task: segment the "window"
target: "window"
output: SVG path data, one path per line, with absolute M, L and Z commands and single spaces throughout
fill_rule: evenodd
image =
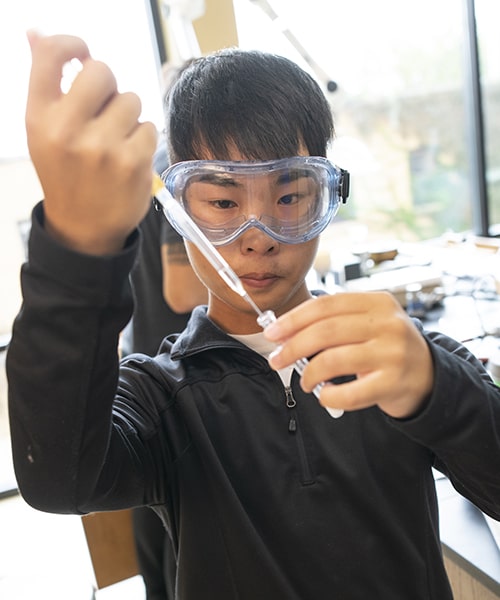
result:
M 31 58 L 25 33 L 31 26 L 45 33 L 67 33 L 79 35 L 85 39 L 93 56 L 102 59 L 110 65 L 117 78 L 119 89 L 136 91 L 142 99 L 143 118 L 154 121 L 159 129 L 163 128 L 162 107 L 159 74 L 159 63 L 146 0 L 131 0 L 125 5 L 118 0 L 89 0 L 83 3 L 67 2 L 63 0 L 26 0 L 20 3 L 6 2 L 0 5 L 0 51 L 3 58 L 0 62 L 0 79 L 2 83 L 2 108 L 0 115 L 0 194 L 2 201 L 0 212 L 0 270 L 2 274 L 2 309 L 0 313 L 0 335 L 9 335 L 12 321 L 20 306 L 19 269 L 24 256 L 22 223 L 28 219 L 32 208 L 43 196 L 28 156 L 24 126 L 24 114 Z
M 159 95 L 158 63 L 145 0 L 131 0 L 125 5 L 117 0 L 90 0 L 80 3 L 61 0 L 25 0 L 21 2 L 3 2 L 0 9 L 0 47 L 3 59 L 0 65 L 0 76 L 3 83 L 2 108 L 0 115 L 0 158 L 26 156 L 24 125 L 24 112 L 30 65 L 30 54 L 25 34 L 26 30 L 33 27 L 46 34 L 63 33 L 79 35 L 88 43 L 92 54 L 110 65 L 117 78 L 120 89 L 136 91 L 140 96 L 143 106 L 143 117 L 162 124 L 162 110 Z
M 495 30 L 495 23 L 500 15 L 500 5 L 484 0 L 476 0 L 476 21 L 480 60 L 481 88 L 483 107 L 483 114 L 485 142 L 486 178 L 489 205 L 489 221 L 493 225 L 493 234 L 500 235 L 500 65 L 498 59 L 500 55 L 500 39 Z
M 350 171 L 352 188 L 350 200 L 339 216 L 349 227 L 351 242 L 386 238 L 413 241 L 435 237 L 449 230 L 457 232 L 473 229 L 473 188 L 471 179 L 464 51 L 465 26 L 463 4 L 452 0 L 405 2 L 397 0 L 354 0 L 350 2 L 310 0 L 307 4 L 300 0 L 234 0 L 240 45 L 284 54 L 311 71 L 325 88 L 329 78 L 339 85 L 334 93 L 325 91 L 332 104 L 337 134 L 329 156 L 334 162 Z M 494 132 L 500 89 L 498 71 L 499 43 L 492 12 L 498 11 L 494 3 L 483 1 L 478 12 L 480 42 L 484 52 L 487 126 Z M 500 194 L 500 169 L 493 168 L 500 160 L 499 136 L 493 133 L 488 139 L 488 177 L 493 219 L 499 221 L 499 202 L 492 199 Z M 308 54 L 317 68 L 313 69 L 303 56 Z M 293 41 L 293 35 L 299 40 L 302 50 Z

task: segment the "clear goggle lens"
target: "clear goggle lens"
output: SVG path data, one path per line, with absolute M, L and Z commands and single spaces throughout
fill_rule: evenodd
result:
M 329 224 L 337 212 L 341 202 L 345 202 L 348 194 L 349 174 L 344 170 L 337 167 L 325 158 L 308 156 L 266 161 L 241 162 L 237 161 L 188 161 L 175 164 L 163 173 L 162 178 L 169 191 L 214 245 L 229 244 L 251 227 L 256 227 L 279 242 L 290 244 L 302 243 L 318 236 Z M 172 221 L 172 225 L 180 234 L 189 239 L 183 230 L 182 224 Z

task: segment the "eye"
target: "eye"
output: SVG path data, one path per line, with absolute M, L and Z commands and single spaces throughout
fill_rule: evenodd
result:
M 298 200 L 298 195 L 296 194 L 288 194 L 281 196 L 279 200 L 279 204 L 288 206 L 293 204 L 297 202 Z
M 216 200 L 210 201 L 210 204 L 216 208 L 223 209 L 228 209 L 233 208 L 237 205 L 234 201 L 226 199 L 219 199 L 221 200 Z

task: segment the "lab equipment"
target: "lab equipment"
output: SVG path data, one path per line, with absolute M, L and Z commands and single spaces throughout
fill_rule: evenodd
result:
M 152 194 L 156 202 L 156 207 L 162 210 L 172 226 L 175 221 L 183 234 L 200 250 L 221 277 L 230 288 L 247 302 L 258 315 L 257 322 L 263 329 L 277 318 L 272 310 L 261 311 L 245 289 L 240 279 L 215 247 L 192 219 L 166 188 L 162 180 L 158 174 L 154 173 L 153 177 Z M 308 360 L 303 358 L 295 362 L 294 366 L 298 373 L 302 374 Z M 327 408 L 327 412 L 334 418 L 342 416 L 344 410 Z M 324 383 L 320 383 L 314 388 L 313 393 L 318 398 Z
M 236 161 L 202 160 L 178 162 L 167 169 L 162 176 L 166 188 L 215 246 L 231 243 L 251 227 L 258 228 L 277 241 L 288 244 L 302 243 L 317 237 L 331 222 L 342 202 L 346 202 L 349 191 L 349 174 L 323 157 L 298 156 L 289 158 L 265 161 Z M 183 235 L 182 226 L 174 220 L 171 225 Z

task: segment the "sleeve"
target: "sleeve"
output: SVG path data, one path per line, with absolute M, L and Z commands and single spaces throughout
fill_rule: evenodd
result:
M 124 250 L 116 256 L 98 257 L 79 254 L 66 249 L 48 236 L 43 228 L 43 206 L 40 202 L 33 212 L 28 259 L 21 271 L 23 305 L 14 323 L 12 336 L 7 355 L 7 372 L 9 388 L 9 413 L 14 464 L 19 488 L 27 502 L 39 509 L 51 512 L 83 512 L 80 499 L 94 495 L 98 479 L 104 476 L 113 484 L 113 462 L 132 460 L 123 449 L 118 429 L 111 426 L 113 406 L 118 380 L 118 337 L 132 312 L 132 300 L 128 276 L 137 252 L 138 232 L 131 235 Z M 103 468 L 105 456 L 108 461 L 106 475 Z
M 391 423 L 416 441 L 432 450 L 435 456 L 435 467 L 448 476 L 456 490 L 493 518 L 500 519 L 500 388 L 494 384 L 483 366 L 463 345 L 440 333 L 425 333 L 433 358 L 435 378 L 433 391 L 424 409 L 416 417 L 405 420 L 390 419 Z

